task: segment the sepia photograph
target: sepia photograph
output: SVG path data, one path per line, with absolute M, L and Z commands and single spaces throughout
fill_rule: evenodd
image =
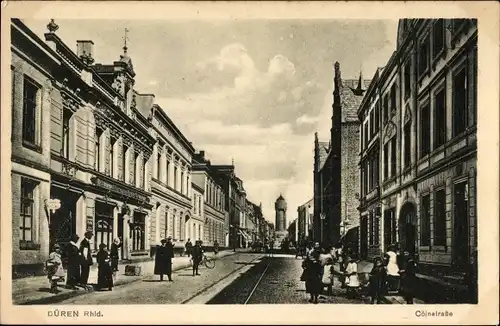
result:
M 2 133 L 2 153 L 7 143 L 10 155 L 2 160 L 2 184 L 7 183 L 8 196 L 2 195 L 2 211 L 7 197 L 11 221 L 2 216 L 2 229 L 10 228 L 8 240 L 2 235 L 2 255 L 12 254 L 9 275 L 13 307 L 45 307 L 44 318 L 103 317 L 100 305 L 122 306 L 121 311 L 144 305 L 204 305 L 208 307 L 271 305 L 328 306 L 418 305 L 412 317 L 450 319 L 455 311 L 443 307 L 471 307 L 479 303 L 479 269 L 490 268 L 478 255 L 481 238 L 490 236 L 478 227 L 478 111 L 479 70 L 478 39 L 483 25 L 476 15 L 426 17 L 407 14 L 390 18 L 333 17 L 329 18 L 205 18 L 194 16 L 188 19 L 135 17 L 91 18 L 59 17 L 55 11 L 50 17 L 2 16 L 3 27 L 8 26 L 9 52 L 2 50 L 3 69 L 10 62 L 10 77 L 3 73 L 2 94 L 9 97 L 8 134 Z

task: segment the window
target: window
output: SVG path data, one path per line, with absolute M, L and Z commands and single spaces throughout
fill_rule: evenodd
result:
M 378 101 L 376 105 L 375 105 L 374 122 L 374 126 L 375 130 L 374 133 L 378 133 L 379 129 L 379 118 L 380 110 L 379 108 L 380 106 Z
M 453 39 L 455 39 L 463 28 L 467 25 L 468 21 L 468 19 L 451 19 L 450 24 L 451 35 Z
M 161 176 L 161 154 L 162 153 L 158 152 L 157 157 L 157 164 L 156 179 L 159 180 L 160 180 Z
M 164 237 L 165 239 L 168 235 L 168 209 L 165 210 L 164 221 Z
M 127 164 L 127 155 L 128 147 L 125 145 L 123 145 L 122 150 L 122 173 L 121 178 L 122 176 L 122 181 L 126 182 L 126 176 L 125 174 L 126 168 L 125 168 Z
M 390 94 L 391 106 L 391 113 L 396 111 L 397 107 L 397 103 L 396 92 L 397 85 L 398 84 L 394 83 L 391 88 Z
M 411 89 L 411 59 L 408 59 L 404 66 L 404 98 L 405 100 L 409 98 L 410 97 Z
M 435 60 L 440 53 L 444 50 L 445 40 L 445 35 L 444 20 L 442 19 L 437 19 L 434 24 L 433 27 L 433 32 L 432 51 L 433 59 Z
M 391 176 L 395 176 L 396 175 L 397 163 L 397 159 L 396 154 L 397 156 L 396 145 L 396 136 L 395 136 L 391 139 L 390 143 L 391 149 Z
M 174 189 L 177 190 L 178 190 L 178 184 L 177 179 L 178 179 L 177 175 L 177 171 L 178 169 L 176 165 L 174 168 Z
M 138 174 L 137 167 L 137 162 L 139 157 L 139 153 L 135 152 L 134 155 L 132 167 L 133 169 L 133 182 L 134 186 L 137 186 L 138 181 L 140 177 Z
M 369 141 L 368 128 L 368 123 L 365 123 L 364 126 L 364 132 L 363 130 L 364 136 L 364 148 L 366 149 L 368 146 Z
M 146 181 L 148 173 L 147 172 L 147 160 L 146 160 L 143 155 L 142 163 L 142 167 L 141 180 L 140 188 L 144 189 L 146 185 Z
M 374 213 L 373 213 L 374 231 L 374 245 L 379 245 L 380 237 L 380 224 L 379 226 L 380 220 L 380 215 L 378 211 L 376 209 Z
M 379 182 L 379 158 L 378 154 L 374 156 L 372 161 L 373 167 L 372 171 L 373 173 L 373 186 L 374 188 L 378 186 Z
M 103 133 L 103 130 L 99 128 L 96 128 L 95 131 L 94 143 L 95 147 L 95 165 L 94 167 L 96 171 L 99 171 L 100 169 L 101 148 L 101 137 Z
M 446 116 L 446 93 L 443 87 L 436 95 L 434 101 L 434 112 L 435 124 L 433 128 L 434 134 L 434 149 L 435 149 L 444 144 L 446 140 L 447 129 Z
M 180 189 L 181 193 L 185 194 L 184 193 L 184 174 L 185 173 L 181 172 L 181 191 Z
M 112 206 L 101 204 L 96 204 L 96 222 L 94 248 L 96 250 L 98 250 L 101 243 L 105 244 L 109 250 L 113 240 L 113 210 Z
M 383 105 L 383 119 L 384 123 L 387 122 L 389 115 L 389 94 L 387 94 L 384 96 Z
M 388 172 L 389 160 L 389 142 L 387 142 L 384 146 L 384 169 L 383 167 L 384 173 L 384 179 L 387 179 L 389 176 Z
M 37 115 L 39 114 L 38 109 L 39 99 L 39 95 L 40 87 L 37 85 L 27 77 L 24 78 L 23 103 L 23 113 L 22 138 L 24 142 L 34 145 L 38 145 Z
M 21 196 L 20 200 L 21 202 L 20 215 L 21 219 L 20 228 L 21 232 L 20 239 L 22 241 L 29 242 L 33 241 L 34 224 L 35 204 L 35 192 L 37 183 L 30 179 L 22 178 L 21 181 Z
M 426 195 L 422 197 L 421 202 L 421 209 L 420 230 L 420 245 L 423 246 L 429 246 L 430 244 L 430 195 Z
M 419 50 L 418 59 L 419 57 L 418 66 L 419 70 L 418 68 L 419 77 L 422 77 L 424 73 L 426 73 L 429 67 L 429 35 L 427 35 L 421 42 L 419 45 Z
M 363 192 L 363 196 L 367 196 L 366 195 L 368 192 L 368 180 L 367 161 L 364 161 L 362 164 L 362 183 L 363 189 L 362 187 Z
M 375 132 L 374 121 L 375 123 L 374 118 L 374 111 L 373 109 L 370 113 L 370 118 L 369 116 L 370 122 L 370 138 L 372 138 Z
M 166 184 L 169 185 L 170 179 L 169 175 L 170 167 L 170 162 L 167 156 L 166 165 Z
M 404 127 L 404 164 L 405 168 L 406 168 L 410 167 L 411 161 L 411 124 L 409 121 Z
M 110 140 L 109 163 L 109 172 L 111 177 L 114 177 L 115 175 L 115 170 L 114 149 L 116 142 L 116 138 L 112 137 L 111 136 Z
M 420 113 L 420 131 L 419 129 L 420 135 L 420 157 L 424 157 L 425 155 L 429 154 L 430 150 L 430 108 L 428 103 L 421 108 Z
M 133 222 L 131 226 L 131 231 L 130 229 L 131 234 L 130 238 L 132 239 L 132 251 L 140 251 L 145 250 L 145 215 L 140 213 L 135 212 L 134 215 Z
M 467 84 L 467 71 L 464 66 L 460 71 L 455 74 L 453 78 L 453 115 L 453 134 L 454 136 L 458 135 L 466 130 L 467 124 L 468 107 Z
M 434 245 L 439 246 L 446 246 L 446 194 L 444 188 L 435 193 L 434 212 Z
M 395 210 L 396 209 L 392 208 L 384 211 L 384 248 L 388 248 L 388 247 L 396 242 L 396 227 Z
M 72 115 L 71 111 L 67 109 L 63 109 L 62 133 L 62 153 L 61 153 L 64 158 L 69 159 L 70 145 L 70 119 Z

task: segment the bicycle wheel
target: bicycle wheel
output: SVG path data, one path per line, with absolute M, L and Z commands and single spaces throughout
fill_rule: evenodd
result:
M 215 260 L 209 257 L 206 257 L 204 261 L 204 264 L 207 268 L 212 269 L 215 267 Z

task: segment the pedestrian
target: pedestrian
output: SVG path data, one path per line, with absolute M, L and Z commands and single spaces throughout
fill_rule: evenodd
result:
M 88 284 L 88 280 L 90 271 L 90 266 L 93 265 L 93 260 L 91 255 L 90 242 L 93 236 L 93 232 L 88 230 L 85 234 L 85 238 L 81 241 L 80 246 L 80 254 L 82 258 L 81 267 L 81 285 L 87 288 Z
M 320 259 L 322 266 L 325 266 L 327 262 L 328 261 L 333 259 L 333 258 L 329 252 L 329 251 L 326 247 L 322 247 L 324 248 L 321 248 Z
M 384 256 L 387 273 L 387 278 L 388 290 L 393 292 L 399 290 L 399 285 L 400 279 L 398 263 L 397 264 L 398 257 L 396 253 L 396 246 L 391 245 L 388 250 Z
M 370 273 L 369 289 L 369 293 L 371 297 L 371 304 L 377 303 L 378 304 L 382 302 L 382 297 L 385 293 L 386 277 L 386 270 L 382 260 L 380 257 L 374 258 L 374 265 Z
M 310 294 L 309 302 L 316 304 L 318 303 L 318 297 L 323 287 L 322 280 L 322 268 L 321 263 L 319 259 L 320 252 L 318 250 L 314 249 L 311 253 L 303 262 L 303 266 L 305 273 L 305 280 L 306 292 Z
M 346 267 L 346 269 L 344 273 L 346 277 L 345 281 L 347 288 L 347 295 L 350 297 L 354 297 L 360 285 L 358 274 L 358 268 L 357 260 L 355 256 L 356 255 L 351 254 L 349 258 L 349 261 Z
M 217 255 L 218 255 L 219 249 L 219 244 L 217 240 L 215 240 L 213 246 L 214 254 Z
M 52 251 L 49 256 L 45 263 L 45 268 L 50 285 L 50 293 L 55 294 L 59 292 L 58 288 L 58 282 L 64 280 L 65 273 L 62 265 L 61 252 L 61 248 L 59 244 L 54 244 Z
M 201 262 L 203 258 L 203 251 L 201 245 L 201 241 L 196 241 L 192 253 L 192 264 L 193 276 L 200 275 L 198 271 L 199 265 Z
M 119 271 L 118 267 L 119 257 L 119 249 L 122 245 L 120 238 L 116 237 L 111 245 L 110 251 L 111 265 L 111 266 L 113 273 L 115 273 Z
M 407 304 L 413 304 L 414 297 L 417 279 L 416 278 L 416 270 L 417 266 L 412 256 L 408 251 L 404 251 L 403 257 L 402 259 L 403 261 L 401 270 L 398 270 L 401 276 L 401 283 L 402 293 L 405 300 Z
M 172 277 L 172 259 L 174 256 L 174 245 L 172 242 L 172 237 L 167 237 L 167 242 L 165 246 L 166 270 L 166 274 L 170 282 L 173 282 Z
M 155 256 L 154 275 L 160 275 L 160 282 L 163 281 L 164 276 L 167 272 L 167 254 L 166 245 L 167 241 L 166 239 L 162 239 L 161 241 L 161 245 L 157 245 L 156 248 Z
M 185 245 L 185 251 L 188 257 L 192 256 L 191 255 L 191 253 L 193 246 L 190 239 L 189 237 Z
M 80 270 L 80 266 L 82 258 L 80 254 L 80 250 L 77 244 L 79 238 L 77 234 L 71 236 L 70 244 L 67 248 L 67 258 L 68 256 L 67 273 L 66 288 L 71 289 L 76 289 L 76 287 L 81 281 Z
M 113 272 L 110 264 L 111 259 L 109 254 L 104 243 L 99 244 L 99 250 L 96 257 L 98 268 L 97 290 L 101 290 L 107 288 L 110 292 L 113 287 Z
M 334 282 L 333 278 L 334 274 L 333 260 L 330 256 L 329 258 L 327 258 L 323 267 L 323 272 L 322 279 L 323 287 L 327 287 L 327 295 L 330 296 L 333 294 L 333 282 Z

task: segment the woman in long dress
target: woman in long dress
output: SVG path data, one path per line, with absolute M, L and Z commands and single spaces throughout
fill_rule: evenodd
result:
M 305 278 L 306 292 L 310 294 L 310 298 L 309 302 L 317 304 L 318 302 L 318 297 L 323 288 L 322 277 L 322 266 L 319 257 L 320 254 L 318 250 L 313 250 L 309 256 L 304 260 L 305 274 Z
M 97 290 L 101 290 L 106 288 L 111 291 L 113 286 L 113 273 L 110 264 L 110 256 L 106 249 L 106 245 L 102 243 L 99 246 L 99 250 L 97 254 L 98 271 Z
M 58 281 L 64 280 L 65 273 L 62 266 L 61 251 L 61 247 L 57 244 L 55 244 L 52 251 L 49 256 L 45 264 L 45 267 L 47 274 L 48 279 L 50 283 L 50 293 L 57 293 L 59 292 L 57 288 L 58 286 Z
M 398 291 L 399 287 L 400 277 L 398 263 L 398 256 L 396 253 L 396 246 L 390 246 L 387 252 L 384 257 L 385 259 L 387 274 L 387 282 L 389 287 L 389 291 Z

